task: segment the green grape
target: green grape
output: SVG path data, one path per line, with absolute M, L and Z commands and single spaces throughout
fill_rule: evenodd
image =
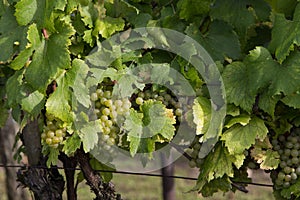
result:
M 292 161 L 292 164 L 298 164 L 299 162 L 299 158 L 297 157 L 293 157 L 291 161 Z
M 291 155 L 291 150 L 289 149 L 285 149 L 284 151 L 284 155 L 288 157 Z
M 99 98 L 103 97 L 103 96 L 104 93 L 102 89 L 97 89 L 96 92 Z
M 110 110 L 108 108 L 104 108 L 102 111 L 102 114 L 105 115 L 109 115 L 110 114 Z
M 48 139 L 49 138 L 53 138 L 55 136 L 55 132 L 51 131 L 48 131 L 47 134 Z
M 280 163 L 280 167 L 283 168 L 287 167 L 287 165 L 286 161 L 281 161 Z
M 111 99 L 107 100 L 104 102 L 104 104 L 105 106 L 110 107 L 114 104 L 113 103 Z
M 291 175 L 288 174 L 287 176 L 286 174 L 284 179 L 286 182 L 290 182 L 292 180 Z
M 279 141 L 281 142 L 285 142 L 285 136 L 284 135 L 280 135 L 278 138 Z
M 62 129 L 57 129 L 55 132 L 55 136 L 58 137 L 62 137 L 64 133 Z
M 144 100 L 140 97 L 136 98 L 136 102 L 135 100 L 136 104 L 141 105 L 142 105 Z
M 47 136 L 47 134 L 46 133 L 42 133 L 41 138 L 45 140 Z
M 49 145 L 53 144 L 52 143 L 52 139 L 50 138 L 46 138 L 46 141 L 45 142 Z
M 179 117 L 181 117 L 183 112 L 180 108 L 177 108 L 175 111 L 175 115 Z
M 143 92 L 139 92 L 138 95 L 138 97 L 141 97 L 142 99 L 146 97 L 145 96 Z
M 107 115 L 102 115 L 100 118 L 102 122 L 105 122 L 110 119 L 108 117 Z
M 107 90 L 107 91 L 104 92 L 103 96 L 108 99 L 111 98 L 111 92 Z
M 285 144 L 286 148 L 290 148 L 289 149 L 293 148 L 294 144 L 291 142 L 286 142 Z
M 115 106 L 117 107 L 121 107 L 123 104 L 122 100 L 116 100 L 114 103 Z
M 286 166 L 283 170 L 286 174 L 290 174 L 292 171 L 292 169 L 291 168 L 287 166 L 287 168 Z
M 290 185 L 290 183 L 288 182 L 283 182 L 283 186 L 284 188 L 288 188 Z
M 297 180 L 298 177 L 296 173 L 294 172 L 292 172 L 291 175 L 291 179 L 293 180 Z
M 52 143 L 55 144 L 57 144 L 61 142 L 59 137 L 54 136 L 52 139 Z
M 295 171 L 297 175 L 300 175 L 300 166 L 298 167 L 297 167 Z
M 95 107 L 98 109 L 100 109 L 102 105 L 98 100 L 96 103 L 95 101 Z
M 106 119 L 105 124 L 107 127 L 112 127 L 113 123 L 111 120 L 107 120 Z
M 276 179 L 275 184 L 279 186 L 283 185 L 283 180 L 280 180 Z
M 281 172 L 279 172 L 277 178 L 277 179 L 282 180 L 284 180 L 285 176 L 285 173 Z
M 92 93 L 90 97 L 91 100 L 94 101 L 94 102 L 98 100 L 98 96 L 97 93 Z

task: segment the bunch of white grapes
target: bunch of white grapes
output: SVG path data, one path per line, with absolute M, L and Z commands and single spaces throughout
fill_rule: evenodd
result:
M 118 139 L 118 134 L 120 131 L 120 127 L 125 120 L 126 116 L 128 116 L 131 107 L 131 103 L 128 98 L 121 99 L 117 99 L 113 98 L 111 88 L 107 87 L 99 87 L 95 92 L 91 94 L 90 98 L 94 102 L 95 106 L 94 113 L 100 121 L 102 129 L 102 133 L 100 142 L 101 142 L 100 146 L 107 150 L 109 150 L 112 145 L 116 144 L 116 139 Z
M 177 117 L 178 120 L 181 120 L 182 114 L 183 114 L 181 102 L 179 102 L 174 99 L 177 99 L 165 91 L 161 92 L 155 92 L 148 90 L 145 91 L 142 91 L 138 92 L 135 102 L 138 105 L 142 105 L 144 101 L 151 99 L 153 100 L 160 101 L 168 108 L 172 108 L 174 113 Z
M 278 170 L 279 170 L 277 175 L 275 179 L 275 187 L 278 188 L 286 188 L 293 184 L 297 181 L 300 176 L 300 130 L 296 129 L 297 130 L 294 130 L 292 134 L 285 136 L 287 135 L 280 135 L 277 139 L 273 139 L 272 141 L 273 149 L 277 151 L 279 151 L 278 152 L 280 156 L 280 162 Z
M 63 123 L 60 120 L 51 118 L 50 117 L 46 119 L 46 124 L 43 129 L 42 136 L 41 134 L 42 141 L 48 145 L 53 148 L 57 148 L 65 139 L 67 130 Z

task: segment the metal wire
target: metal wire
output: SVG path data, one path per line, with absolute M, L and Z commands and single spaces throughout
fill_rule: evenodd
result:
M 173 176 L 168 176 L 160 174 L 143 173 L 133 172 L 120 171 L 112 170 L 96 170 L 94 171 L 105 173 L 111 173 L 129 175 L 141 176 L 158 177 L 163 177 L 170 178 L 188 180 L 192 180 L 194 181 L 199 180 L 195 177 L 178 176 L 172 175 Z M 45 166 L 36 166 L 18 165 L 8 165 L 0 164 L 0 168 L 27 168 L 32 167 L 30 168 L 46 169 L 50 169 Z M 233 181 L 234 183 L 239 184 L 245 184 L 258 186 L 265 187 L 273 187 L 273 185 L 269 184 L 260 183 L 246 182 L 237 182 Z M 79 168 L 69 168 L 56 166 L 52 166 L 51 168 L 67 170 L 82 170 Z

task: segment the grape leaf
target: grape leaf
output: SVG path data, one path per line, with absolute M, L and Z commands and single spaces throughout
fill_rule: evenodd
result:
M 268 132 L 268 130 L 264 123 L 264 121 L 254 116 L 246 126 L 243 126 L 239 124 L 237 124 L 233 126 L 224 132 L 221 138 L 225 143 L 225 145 L 228 149 L 230 154 L 234 155 L 235 154 L 239 154 L 243 153 L 244 150 L 249 148 L 255 143 L 255 139 L 257 138 L 261 140 L 265 139 L 266 136 Z
M 58 156 L 60 152 L 59 153 L 59 149 L 54 148 L 50 148 L 48 149 L 49 151 L 48 158 L 46 164 L 49 169 L 52 166 L 50 165 L 55 165 L 53 166 L 57 165 L 58 160 Z
M 260 165 L 260 169 L 268 170 L 275 169 L 277 168 L 280 162 L 280 157 L 278 153 L 279 152 L 274 151 L 270 149 L 264 150 L 260 148 L 255 148 L 251 150 L 251 155 Z
M 300 58 L 299 60 L 300 53 L 299 51 L 295 51 L 290 54 L 282 64 L 282 65 L 278 66 L 272 70 L 270 74 L 273 78 L 272 77 L 272 82 L 269 89 L 272 94 L 279 95 L 280 95 L 282 91 L 284 94 L 289 95 L 295 92 L 300 89 L 300 75 L 299 77 L 300 69 Z
M 281 100 L 282 102 L 291 107 L 296 108 L 300 108 L 300 93 L 295 93 L 297 94 L 292 94 L 288 96 L 287 96 Z
M 16 7 L 16 13 L 15 15 L 17 19 L 19 24 L 22 25 L 26 25 L 33 20 L 34 16 L 37 11 L 38 5 L 37 7 L 38 2 L 35 0 L 21 0 L 16 4 L 15 9 Z
M 89 68 L 84 62 L 83 60 L 78 59 L 74 59 L 72 62 L 72 67 L 68 72 L 66 75 L 68 77 L 70 84 L 70 86 L 73 90 L 73 94 L 77 101 L 87 108 L 91 105 L 89 93 L 89 89 L 88 91 L 87 86 L 85 83 L 85 79 L 86 80 L 88 74 Z
M 150 101 L 152 100 L 148 100 L 143 103 L 140 108 L 142 113 L 143 113 L 143 135 L 149 137 L 154 136 L 158 134 L 160 134 L 166 138 L 167 140 L 171 140 L 175 132 L 175 129 L 173 125 L 173 124 L 177 123 L 174 117 L 172 112 L 170 113 L 162 103 L 158 101 L 156 102 Z
M 127 139 L 130 143 L 130 153 L 133 157 L 137 152 L 139 147 L 140 138 L 142 134 L 143 122 L 142 123 L 143 114 L 131 109 L 130 111 L 130 115 L 127 117 L 124 123 L 124 130 L 125 128 L 128 132 L 128 137 Z
M 0 49 L 2 49 L 0 56 L 0 62 L 5 62 L 9 60 L 16 51 L 14 47 L 14 42 L 19 42 L 19 48 L 18 46 L 19 51 L 24 49 L 27 42 L 26 41 L 26 36 L 27 28 L 22 26 L 19 26 L 14 15 L 14 10 L 10 7 L 8 7 L 4 6 L 5 11 L 4 12 L 0 19 Z
M 22 99 L 21 104 L 23 110 L 28 112 L 29 113 L 34 117 L 37 117 L 40 113 L 40 112 L 44 107 L 45 100 L 45 96 L 37 90 L 30 94 L 26 97 Z
M 294 45 L 300 45 L 299 35 L 298 30 L 300 27 L 300 4 L 298 4 L 295 9 L 294 13 L 293 20 L 287 20 L 283 14 L 275 14 L 274 25 L 272 31 L 272 38 L 269 47 L 269 48 L 273 54 L 274 53 L 279 62 L 282 63 L 286 58 L 289 55 L 290 51 L 294 51 Z
M 102 132 L 102 127 L 99 125 L 101 124 L 99 120 L 95 120 L 97 121 L 92 121 L 87 123 L 81 128 L 80 129 L 79 136 L 81 139 L 83 144 L 83 148 L 85 152 L 88 152 L 93 149 L 98 142 L 98 133 Z
M 104 38 L 108 38 L 113 34 L 118 31 L 122 31 L 123 30 L 125 25 L 125 21 L 121 18 L 114 18 L 107 16 L 103 19 L 100 19 L 96 20 L 96 23 L 95 28 L 93 32 L 98 32 Z
M 22 91 L 23 85 L 23 76 L 24 70 L 19 70 L 21 71 L 17 71 L 7 80 L 6 89 L 8 101 L 8 105 L 11 107 L 16 107 L 21 101 L 21 99 L 25 96 L 19 91 Z M 18 90 L 15 88 L 19 88 Z
M 197 135 L 204 134 L 206 133 L 210 124 L 211 118 L 211 102 L 206 98 L 202 97 L 198 97 L 198 98 L 194 100 L 194 103 L 192 108 L 193 112 L 193 121 L 196 125 L 196 133 Z
M 232 187 L 231 186 L 231 182 L 227 175 L 222 177 L 223 178 L 218 178 L 213 180 L 209 182 L 202 188 L 200 192 L 203 197 L 207 197 L 211 196 L 215 193 L 220 191 L 225 192 L 226 192 L 230 191 Z
M 73 114 L 71 111 L 71 107 L 68 102 L 71 102 L 69 83 L 66 77 L 62 76 L 57 79 L 57 85 L 58 85 L 55 91 L 51 94 L 47 100 L 46 105 L 46 110 L 48 114 L 51 114 L 61 120 L 65 122 L 72 122 L 73 120 Z
M 171 140 L 175 133 L 175 129 L 174 125 L 176 121 L 171 110 L 166 109 L 164 105 L 160 102 L 156 102 L 149 100 L 143 103 L 140 108 L 141 113 L 134 110 L 130 110 L 130 115 L 126 119 L 124 125 L 124 129 L 128 130 L 128 137 L 127 139 L 130 143 L 130 152 L 133 157 L 137 152 L 150 153 L 154 151 L 155 147 L 155 142 L 162 142 Z M 159 134 L 165 138 L 157 137 Z
M 272 8 L 273 12 L 278 13 L 282 13 L 287 17 L 291 18 L 295 9 L 296 6 L 298 2 L 298 0 L 266 0 Z
M 61 73 L 62 73 L 62 69 L 70 68 L 70 57 L 69 52 L 67 48 L 70 44 L 70 40 L 69 38 L 74 32 L 73 28 L 69 25 L 61 21 L 56 21 L 55 27 L 58 31 L 49 36 L 49 39 L 45 40 L 44 38 L 40 39 L 39 43 L 35 49 L 32 59 L 32 61 L 28 67 L 25 73 L 25 77 L 29 84 L 31 84 L 33 88 L 38 89 L 44 91 L 49 83 Z
M 194 24 L 192 24 L 185 29 L 185 33 L 196 40 L 201 44 L 214 60 L 222 61 L 227 57 L 235 59 L 239 58 L 241 53 L 240 43 L 237 36 L 232 27 L 223 21 L 216 20 L 211 23 L 208 32 L 204 34 L 206 35 L 202 35 L 198 27 Z
M 248 112 L 250 112 L 255 102 L 256 96 L 260 88 L 266 88 L 274 78 L 274 74 L 269 73 L 277 70 L 277 64 L 272 58 L 269 52 L 265 48 L 261 47 L 257 47 L 256 49 L 252 50 L 248 56 L 245 59 L 243 63 L 239 61 L 230 64 L 225 67 L 222 77 L 224 81 L 226 91 L 227 101 L 239 106 Z
M 236 124 L 241 124 L 243 126 L 247 125 L 251 119 L 252 118 L 248 115 L 246 114 L 242 114 L 240 115 L 230 119 L 225 126 L 227 128 L 229 128 Z
M 53 1 L 43 0 L 20 0 L 16 5 L 16 11 L 15 15 L 17 20 L 20 25 L 26 25 L 31 22 L 33 21 L 38 24 L 39 29 L 44 28 L 51 31 L 51 32 L 55 30 L 53 20 L 54 22 L 54 12 L 55 10 L 59 10 L 63 11 L 65 6 L 67 2 L 66 0 L 57 0 Z
M 29 43 L 26 45 L 26 49 L 21 52 L 20 53 L 12 62 L 10 65 L 11 68 L 15 70 L 18 70 L 24 67 L 25 63 L 28 62 L 28 61 L 34 50 L 36 48 L 41 44 L 40 38 L 41 34 L 39 33 L 37 29 L 36 24 L 33 24 L 29 26 L 27 34 L 27 38 Z
M 212 19 L 217 19 L 226 21 L 234 27 L 237 33 L 241 39 L 241 43 L 244 43 L 247 37 L 248 30 L 250 26 L 254 25 L 255 21 L 255 17 L 253 12 L 250 11 L 252 10 L 247 9 L 247 5 L 251 5 L 252 1 L 242 0 L 216 0 L 214 4 L 211 9 L 211 15 Z M 236 12 L 232 12 L 233 9 Z M 263 4 L 263 1 L 259 1 L 262 2 Z
M 209 12 L 210 8 L 211 1 L 209 0 L 202 0 L 200 4 L 198 0 L 179 0 L 177 4 L 177 6 L 179 13 L 179 17 L 188 21 L 191 20 L 196 20 L 193 18 L 197 17 L 201 17 Z
M 80 148 L 81 144 L 81 140 L 78 134 L 74 132 L 72 136 L 67 138 L 64 142 L 64 145 L 62 150 L 67 156 L 71 156 L 76 150 Z
M 233 171 L 233 167 L 232 165 L 235 159 L 229 153 L 226 147 L 225 147 L 220 143 L 219 143 L 215 146 L 215 150 L 210 152 L 206 158 L 205 159 L 202 166 L 201 165 L 200 173 L 198 178 L 197 183 L 193 190 L 196 190 L 201 191 L 204 186 L 204 185 L 208 183 L 214 179 L 221 178 L 225 175 L 230 176 L 228 177 L 233 177 L 234 172 Z

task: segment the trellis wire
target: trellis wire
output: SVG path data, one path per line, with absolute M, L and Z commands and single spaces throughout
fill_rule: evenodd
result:
M 179 176 L 171 175 L 173 176 L 168 176 L 160 174 L 143 173 L 133 172 L 120 171 L 110 170 L 96 170 L 94 171 L 105 173 L 126 174 L 125 175 L 145 176 L 154 177 L 163 177 L 170 178 L 187 180 L 191 180 L 195 181 L 199 179 L 193 177 Z M 29 168 L 46 169 L 50 169 L 45 166 L 36 166 L 18 165 L 8 165 L 0 164 L 0 168 Z M 272 187 L 274 186 L 270 184 L 258 183 L 249 182 L 233 181 L 233 183 L 240 184 L 245 184 L 258 186 L 265 187 Z M 82 170 L 79 168 L 70 168 L 55 166 L 51 166 L 51 168 L 67 170 Z

